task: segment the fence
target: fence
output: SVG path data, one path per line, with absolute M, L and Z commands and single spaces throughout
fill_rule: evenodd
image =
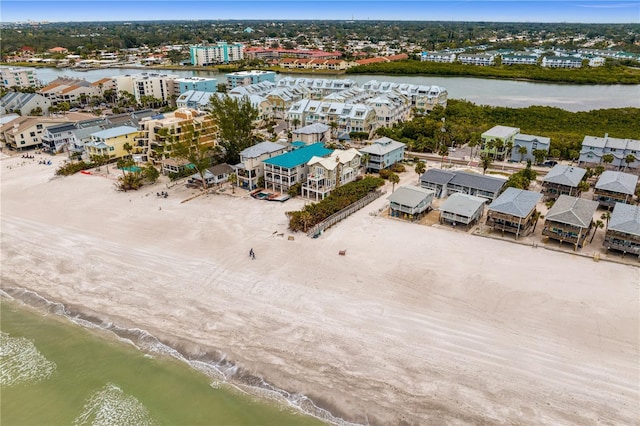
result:
M 371 202 L 383 195 L 387 191 L 374 191 L 364 197 L 330 216 L 321 222 L 313 226 L 306 234 L 310 237 L 316 237 L 321 234 L 321 232 L 347 217 Z

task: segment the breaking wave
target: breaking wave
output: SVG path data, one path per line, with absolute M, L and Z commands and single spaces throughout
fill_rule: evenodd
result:
M 74 420 L 74 426 L 83 426 L 87 425 L 98 426 L 119 426 L 123 425 L 142 426 L 152 426 L 158 424 L 151 416 L 147 408 L 134 397 L 126 394 L 118 387 L 111 383 L 107 383 L 104 387 L 97 391 L 88 399 L 83 408 L 83 412 Z
M 11 337 L 8 333 L 0 332 L 0 386 L 13 386 L 25 383 L 37 383 L 50 377 L 56 371 L 56 364 L 46 359 L 38 350 L 32 340 L 22 337 Z
M 319 419 L 331 424 L 342 426 L 358 426 L 359 424 L 350 422 L 335 416 L 329 411 L 318 406 L 309 398 L 302 394 L 289 392 L 283 389 L 278 388 L 265 381 L 262 377 L 248 373 L 227 359 L 224 353 L 216 352 L 210 352 L 194 354 L 187 349 L 182 349 L 179 343 L 172 345 L 163 342 L 143 329 L 135 328 L 125 328 L 99 318 L 86 315 L 80 311 L 74 312 L 67 306 L 57 302 L 53 302 L 32 291 L 22 288 L 5 288 L 0 295 L 9 298 L 19 300 L 28 305 L 43 309 L 48 312 L 66 317 L 76 324 L 88 328 L 95 328 L 110 331 L 123 341 L 132 344 L 145 353 L 152 355 L 163 355 L 172 357 L 186 363 L 195 369 L 205 374 L 212 380 L 211 386 L 216 389 L 223 383 L 232 386 L 241 391 L 248 394 L 277 401 L 301 412 Z M 101 425 L 115 424 L 117 423 L 93 423 Z

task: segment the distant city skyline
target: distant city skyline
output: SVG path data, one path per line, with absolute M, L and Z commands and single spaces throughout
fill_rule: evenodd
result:
M 580 23 L 640 23 L 640 1 L 590 0 L 533 1 L 501 0 L 490 1 L 482 0 L 450 1 L 402 0 L 398 1 L 332 0 L 319 1 L 313 0 L 258 1 L 252 0 L 219 1 L 191 0 L 181 2 L 160 0 L 62 0 L 3 0 L 0 4 L 0 17 L 2 22 L 37 21 L 63 22 L 104 21 L 204 20 L 355 20 L 456 21 Z

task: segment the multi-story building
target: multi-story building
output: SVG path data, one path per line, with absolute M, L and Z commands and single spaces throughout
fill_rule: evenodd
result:
M 23 88 L 40 86 L 41 84 L 36 77 L 36 72 L 34 68 L 10 67 L 0 67 L 0 87 L 5 88 L 18 87 Z
M 85 145 L 85 149 L 89 157 L 96 155 L 103 156 L 107 156 L 111 159 L 122 158 L 130 154 L 125 148 L 127 144 L 134 148 L 135 143 L 135 139 L 138 133 L 138 129 L 130 126 L 120 126 L 103 130 L 91 134 L 91 141 Z
M 377 128 L 384 127 L 391 127 L 395 124 L 402 121 L 406 121 L 410 119 L 412 114 L 411 105 L 409 98 L 397 92 L 385 92 L 371 99 L 366 100 L 365 104 L 373 108 L 376 114 Z
M 70 123 L 69 119 L 65 117 L 55 118 L 22 116 L 6 123 L 0 127 L 0 145 L 18 150 L 30 149 L 42 146 L 44 133 L 48 127 L 61 124 Z
M 210 98 L 217 92 L 202 91 L 188 90 L 180 95 L 176 100 L 176 106 L 179 108 L 187 108 L 195 110 L 204 111 L 210 106 Z
M 323 199 L 331 193 L 336 188 L 347 183 L 354 181 L 360 172 L 360 160 L 361 154 L 353 148 L 348 150 L 335 150 L 327 157 L 314 156 L 308 162 L 309 173 L 306 181 L 302 186 L 302 196 L 308 198 L 318 201 Z
M 9 92 L 0 99 L 0 114 L 17 113 L 23 116 L 33 114 L 38 110 L 40 115 L 47 115 L 51 106 L 51 101 L 40 94 L 34 93 Z
M 246 86 L 267 81 L 275 83 L 275 72 L 271 71 L 255 70 L 249 71 L 242 71 L 226 74 L 226 83 L 228 88 L 234 88 L 238 86 Z
M 538 57 L 534 55 L 507 54 L 503 54 L 501 57 L 501 63 L 504 65 L 537 65 L 538 61 Z
M 238 184 L 240 187 L 252 190 L 257 188 L 258 179 L 264 176 L 264 166 L 263 161 L 273 157 L 281 155 L 287 151 L 287 147 L 270 141 L 264 141 L 245 149 L 240 152 L 240 163 L 234 166 L 238 180 Z
M 180 94 L 176 92 L 176 85 L 175 80 L 180 77 L 174 75 L 155 73 L 146 73 L 116 76 L 112 79 L 116 87 L 118 96 L 122 96 L 123 92 L 127 92 L 133 95 L 136 101 L 141 104 L 145 104 L 145 99 L 154 98 L 159 100 L 163 103 L 170 103 Z
M 313 123 L 306 126 L 293 130 L 292 133 L 294 140 L 303 142 L 308 145 L 319 142 L 325 143 L 325 144 L 331 141 L 331 129 L 328 125 L 320 123 Z
M 357 83 L 353 80 L 347 79 L 320 79 L 302 78 L 284 77 L 276 82 L 277 87 L 289 87 L 287 88 L 302 86 L 312 91 L 312 99 L 322 99 L 332 93 L 342 91 L 353 87 L 357 87 Z
M 378 171 L 388 168 L 397 163 L 401 162 L 404 158 L 405 144 L 387 137 L 383 137 L 372 141 L 371 145 L 361 148 L 359 153 L 368 155 L 368 159 L 365 163 L 365 166 L 368 171 L 380 172 Z
M 631 205 L 622 203 L 616 203 L 611 214 L 605 235 L 604 246 L 609 250 L 614 250 L 621 251 L 623 254 L 630 253 L 640 256 L 640 206 Z
M 541 63 L 542 67 L 563 68 L 582 68 L 582 58 L 571 57 L 563 56 L 544 56 Z
M 174 87 L 174 93 L 182 94 L 188 91 L 193 91 L 210 92 L 212 93 L 217 92 L 217 79 L 213 78 L 203 77 L 186 77 L 182 78 L 176 78 L 173 83 L 178 87 Z
M 594 191 L 593 200 L 598 201 L 601 207 L 610 208 L 614 207 L 616 203 L 622 203 L 629 204 L 633 199 L 638 182 L 638 176 L 617 171 L 604 171 L 600 176 L 595 186 Z
M 370 134 L 377 128 L 376 113 L 374 109 L 368 105 L 318 101 L 318 100 L 303 99 L 291 105 L 286 115 L 286 119 L 291 123 L 296 122 L 304 126 L 318 122 L 331 126 L 332 122 L 337 123 L 336 130 L 338 134 L 354 132 L 361 132 Z
M 533 152 L 539 150 L 543 150 L 548 154 L 550 147 L 550 138 L 532 135 L 528 135 L 519 133 L 514 136 L 513 143 L 513 147 L 511 153 L 511 161 L 526 161 L 531 159 L 532 163 L 535 159 Z M 526 153 L 521 151 L 522 147 L 526 149 Z
M 580 193 L 579 185 L 586 173 L 586 170 L 582 168 L 557 164 L 542 179 L 542 192 L 546 199 L 556 199 L 560 196 L 565 195 L 578 197 Z
M 66 102 L 71 105 L 84 104 L 88 103 L 91 98 L 100 97 L 104 95 L 105 90 L 111 89 L 115 89 L 115 83 L 110 79 L 103 79 L 92 83 L 83 79 L 65 77 L 61 77 L 51 82 L 46 86 L 42 88 L 37 92 L 51 101 L 52 105 L 56 105 L 62 102 Z
M 613 155 L 613 162 L 609 163 L 613 167 L 619 168 L 624 167 L 636 169 L 640 166 L 640 140 L 628 139 L 612 138 L 605 134 L 604 138 L 589 136 L 585 136 L 583 140 L 579 158 L 579 164 L 587 166 L 595 166 L 603 163 L 603 156 L 609 154 Z M 629 156 L 633 156 L 636 160 L 629 163 L 625 161 Z
M 546 215 L 542 234 L 561 243 L 566 242 L 573 244 L 576 249 L 584 245 L 593 224 L 593 217 L 598 207 L 598 203 L 593 201 L 562 194 L 556 201 Z
M 152 117 L 141 120 L 138 125 L 139 131 L 135 138 L 134 154 L 140 155 L 140 161 L 158 164 L 172 156 L 172 148 L 175 143 L 181 143 L 195 139 L 199 145 L 212 147 L 216 146 L 216 130 L 213 120 L 209 114 L 189 109 L 179 109 L 174 112 L 165 114 L 158 117 Z
M 534 227 L 538 219 L 536 206 L 542 197 L 542 194 L 535 192 L 509 187 L 488 206 L 488 211 L 486 224 L 493 229 L 515 234 L 516 239 L 521 235 L 526 235 L 530 233 Z
M 495 56 L 491 54 L 470 54 L 464 53 L 457 56 L 458 61 L 464 64 L 468 64 L 480 66 L 489 66 L 495 64 Z
M 190 46 L 190 54 L 191 64 L 195 66 L 204 66 L 241 61 L 244 59 L 244 45 L 240 43 L 228 44 L 225 42 L 219 42 L 215 44 L 209 44 Z
M 491 155 L 493 158 L 500 159 L 504 159 L 506 153 L 508 152 L 507 147 L 515 145 L 515 139 L 521 129 L 512 127 L 498 125 L 481 134 L 481 142 L 480 153 Z
M 310 144 L 280 155 L 264 160 L 264 172 L 265 188 L 285 193 L 293 185 L 299 183 L 304 183 L 307 179 L 309 172 L 308 162 L 314 157 L 325 157 L 331 154 L 332 150 L 325 148 L 323 143 Z
M 456 58 L 456 54 L 451 52 L 424 51 L 420 55 L 420 60 L 423 61 L 443 63 L 453 63 Z
M 404 84 L 388 82 L 383 82 L 375 80 L 371 80 L 363 83 L 362 88 L 374 97 L 380 94 L 390 93 L 397 93 L 407 97 L 410 101 L 410 106 L 420 111 L 425 112 L 431 111 L 437 105 L 446 107 L 448 94 L 445 88 L 438 86 L 417 85 L 409 84 Z

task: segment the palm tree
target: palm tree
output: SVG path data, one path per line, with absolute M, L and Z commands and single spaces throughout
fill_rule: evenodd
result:
M 589 183 L 583 180 L 578 184 L 577 188 L 579 192 L 580 193 L 589 191 L 590 187 Z
M 297 127 L 300 123 L 300 119 L 296 117 L 291 120 L 291 124 L 295 130 Z
M 331 134 L 332 138 L 336 139 L 337 138 L 336 131 L 339 126 L 337 122 L 333 121 L 331 121 L 328 125 L 331 129 Z
M 528 152 L 528 150 L 526 146 L 519 146 L 518 151 L 518 152 L 520 155 L 520 161 L 521 163 L 524 158 L 524 157 Z
M 418 175 L 419 176 L 425 173 L 426 169 L 426 165 L 424 161 L 418 161 L 415 166 L 415 171 Z
M 602 159 L 602 162 L 606 164 L 605 165 L 609 164 L 613 162 L 615 158 L 613 154 L 604 154 L 601 159 Z
M 491 166 L 492 160 L 491 156 L 489 154 L 485 153 L 481 155 L 481 164 L 483 171 L 483 175 L 485 174 L 487 169 Z
M 237 185 L 238 177 L 236 173 L 232 173 L 228 175 L 228 179 L 231 184 L 232 189 L 232 193 L 235 194 L 235 186 Z
M 368 169 L 368 165 L 370 160 L 370 155 L 369 153 L 365 153 L 361 155 L 361 160 L 365 165 L 365 173 L 366 173 Z
M 437 154 L 441 156 L 441 169 L 443 168 L 443 164 L 445 156 L 448 154 L 448 149 L 445 145 L 441 145 Z
M 604 223 L 600 220 L 596 220 L 596 221 L 594 224 L 594 228 L 592 236 L 590 240 L 590 244 L 592 242 L 595 236 L 596 232 L 598 228 L 602 228 L 604 227 Z
M 608 211 L 607 211 L 603 213 L 602 212 L 601 219 L 606 221 L 606 225 L 608 229 L 608 227 L 609 221 L 611 217 L 611 213 Z
M 395 184 L 399 183 L 400 179 L 398 175 L 395 173 L 391 173 L 388 178 L 389 180 L 392 184 L 392 193 L 394 192 L 395 188 Z
M 534 226 L 533 225 L 532 233 L 535 232 L 536 227 L 538 222 L 541 217 L 542 219 L 542 215 L 540 212 L 536 210 L 533 215 L 532 218 Z
M 632 154 L 628 154 L 624 159 L 625 163 L 626 163 L 625 168 L 624 170 L 626 171 L 630 164 L 636 161 L 636 157 Z

